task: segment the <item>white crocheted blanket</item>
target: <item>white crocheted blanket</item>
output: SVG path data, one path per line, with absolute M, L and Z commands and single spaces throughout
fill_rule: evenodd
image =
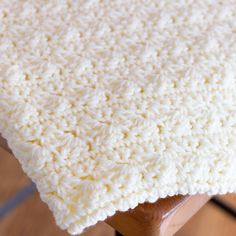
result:
M 53 1 L 39 0 L 34 1 L 0 0 L 0 132 L 8 141 L 11 148 L 25 171 L 36 183 L 42 199 L 47 203 L 54 214 L 58 225 L 72 234 L 80 233 L 87 227 L 114 214 L 116 210 L 125 211 L 145 201 L 154 202 L 159 198 L 179 194 L 207 193 L 212 194 L 231 192 L 236 192 L 236 0 L 179 0 L 175 1 L 167 0 L 69 0 Z

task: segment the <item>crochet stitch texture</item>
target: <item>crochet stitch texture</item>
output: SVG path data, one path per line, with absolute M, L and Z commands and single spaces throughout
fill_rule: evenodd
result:
M 125 211 L 145 201 L 153 202 L 160 198 L 177 194 L 190 194 L 201 193 L 216 194 L 236 191 L 236 0 L 220 0 L 113 0 L 70 0 L 52 1 L 40 0 L 32 1 L 0 0 L 0 131 L 6 139 L 23 168 L 36 184 L 42 199 L 47 203 L 54 214 L 57 224 L 72 234 L 79 234 L 87 227 L 114 214 L 116 210 Z

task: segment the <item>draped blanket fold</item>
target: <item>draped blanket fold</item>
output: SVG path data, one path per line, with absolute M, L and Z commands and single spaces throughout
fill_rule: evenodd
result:
M 236 191 L 236 0 L 217 1 L 205 0 L 113 0 L 69 0 L 53 1 L 40 0 L 32 1 L 0 0 L 0 132 L 8 141 L 9 145 L 25 171 L 36 184 L 42 198 L 52 210 L 58 225 L 72 234 L 79 234 L 86 228 L 112 215 L 117 211 L 125 211 L 145 201 L 154 202 L 159 198 L 181 194 L 194 194 L 198 193 L 219 194 Z

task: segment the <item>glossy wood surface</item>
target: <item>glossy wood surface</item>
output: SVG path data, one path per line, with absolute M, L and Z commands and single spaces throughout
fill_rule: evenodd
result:
M 177 236 L 236 236 L 236 219 L 232 217 L 224 211 L 211 203 L 207 204 L 191 219 L 174 235 Z M 229 194 L 218 197 L 226 203 L 230 203 L 232 206 L 236 206 L 236 194 Z
M 172 235 L 176 232 L 209 200 L 209 197 L 205 195 L 197 195 L 195 196 L 177 196 L 161 199 L 154 203 L 146 203 L 138 205 L 135 209 L 124 212 L 118 212 L 112 217 L 106 221 L 110 225 L 121 233 L 126 236 L 157 236 L 159 235 L 164 236 L 168 236 Z

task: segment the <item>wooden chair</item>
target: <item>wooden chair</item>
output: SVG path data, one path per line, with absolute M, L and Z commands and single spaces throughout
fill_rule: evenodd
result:
M 161 199 L 154 203 L 147 203 L 139 204 L 135 209 L 131 209 L 126 212 L 118 212 L 113 216 L 107 219 L 106 222 L 121 234 L 125 236 L 168 236 L 172 235 L 176 232 L 211 198 L 206 195 L 196 195 L 194 196 L 177 196 Z M 11 150 L 8 148 L 6 140 L 4 140 L 0 135 L 0 153 L 4 153 L 3 149 L 11 153 Z

